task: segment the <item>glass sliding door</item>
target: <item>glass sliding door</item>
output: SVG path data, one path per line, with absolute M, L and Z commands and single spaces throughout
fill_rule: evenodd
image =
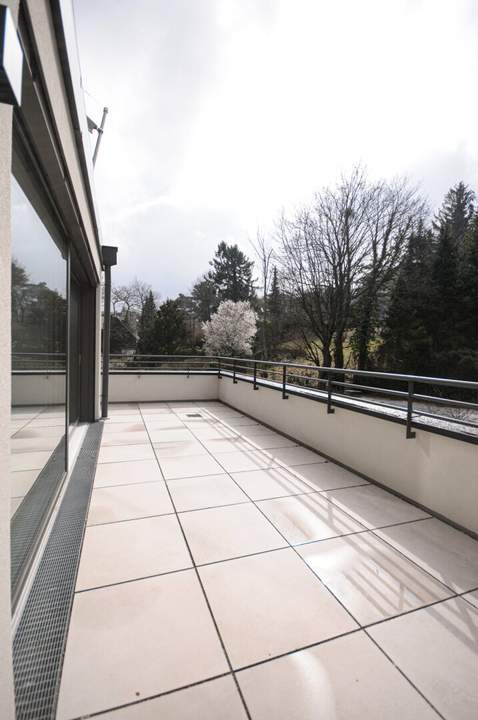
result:
M 67 254 L 53 224 L 32 192 L 27 193 L 18 180 L 12 177 L 12 281 L 11 285 L 12 337 L 11 479 L 12 549 L 12 582 L 15 590 L 38 542 L 65 474 L 66 451 L 67 315 Z

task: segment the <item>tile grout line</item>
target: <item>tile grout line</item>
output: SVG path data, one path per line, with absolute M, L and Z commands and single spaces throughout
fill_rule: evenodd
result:
M 323 586 L 336 600 L 357 625 L 360 630 L 362 627 L 358 621 L 326 584 L 305 561 L 303 557 L 297 551 L 288 541 L 285 537 L 274 525 L 270 520 L 251 498 L 251 501 L 266 519 L 279 533 L 308 569 L 319 581 Z M 425 700 L 433 709 L 435 709 L 430 701 L 419 691 L 417 689 L 404 673 L 401 674 L 408 680 L 410 684 Z
M 244 708 L 248 720 L 253 720 L 248 708 L 243 694 L 237 679 L 228 654 L 210 603 L 199 573 L 185 532 L 179 517 L 172 495 L 166 481 L 166 486 L 176 517 L 178 523 L 191 559 L 196 577 L 200 586 L 213 623 L 228 666 Z M 155 458 L 162 475 L 161 466 L 158 459 L 154 453 Z M 152 447 L 153 444 L 150 437 L 149 430 L 147 432 Z M 138 404 L 139 410 L 144 423 L 142 411 Z
M 375 531 L 412 523 L 427 520 L 434 519 L 434 516 L 429 514 L 425 517 L 421 518 L 416 518 L 413 520 L 396 523 L 392 523 L 388 525 L 385 525 L 372 528 L 367 528 L 364 524 L 345 509 L 341 507 L 339 503 L 335 502 L 324 495 L 325 492 L 332 492 L 339 489 L 346 490 L 350 488 L 346 487 L 344 488 L 336 488 L 329 491 L 320 491 L 325 500 L 332 504 L 335 507 L 346 514 L 352 521 L 356 522 L 364 527 L 365 531 L 358 531 L 354 533 L 348 533 L 344 535 L 334 537 L 345 537 L 349 535 L 361 534 L 366 531 L 370 532 L 378 539 L 411 563 L 421 571 L 443 586 L 453 594 L 454 590 L 440 579 L 436 577 L 429 571 L 421 566 L 411 558 L 410 558 L 388 541 L 380 536 Z M 255 501 L 249 498 L 278 532 L 280 532 L 274 524 L 262 511 L 257 505 L 257 502 L 263 502 L 261 501 Z M 375 487 L 372 483 L 367 482 L 361 485 L 349 486 L 352 487 L 364 487 L 368 485 Z M 288 543 L 293 547 L 304 545 L 310 543 L 301 543 L 294 546 Z M 305 561 L 299 553 L 297 553 L 302 560 Z M 232 479 L 236 482 L 230 473 L 228 473 Z M 210 453 L 215 460 L 217 458 L 211 453 Z M 289 469 L 286 465 L 284 469 L 289 470 Z M 334 539 L 332 538 L 327 538 L 323 540 Z M 248 497 L 250 496 L 243 490 Z M 319 541 L 312 541 L 310 542 L 321 542 Z M 296 468 L 300 466 L 292 466 Z M 381 488 L 386 492 L 386 489 Z M 219 460 L 216 461 L 221 464 Z M 403 499 L 402 502 L 406 502 Z M 292 474 L 294 474 L 292 470 Z M 280 533 L 285 538 L 285 537 Z
M 425 701 L 439 717 L 443 720 L 447 720 L 444 715 L 440 712 L 438 710 L 435 706 L 429 699 L 417 686 L 400 667 L 388 654 L 374 638 L 370 634 L 367 629 L 363 629 L 365 634 L 378 649 L 388 660 L 392 665 L 412 687 Z
M 374 625 L 381 624 L 388 621 L 399 618 L 399 617 L 425 609 L 428 607 L 443 603 L 453 599 L 458 598 L 475 591 L 474 589 L 467 589 L 467 590 L 457 593 L 452 590 L 453 594 L 449 597 L 441 599 L 425 605 L 419 606 L 421 607 L 411 609 L 411 610 L 389 618 L 384 618 L 380 620 L 365 626 L 363 626 L 357 623 L 358 627 L 353 630 L 333 638 L 328 638 L 322 641 L 306 646 L 292 650 L 277 656 L 253 663 L 247 666 L 242 667 L 235 670 L 231 667 L 231 671 L 233 675 L 237 686 L 237 680 L 234 675 L 235 672 L 239 672 L 250 667 L 254 667 L 257 665 L 263 664 L 288 655 L 305 649 L 308 647 L 313 647 L 324 643 L 329 642 L 340 637 L 355 633 L 363 630 L 366 635 L 373 641 L 381 651 L 387 658 L 399 671 L 403 676 L 412 686 L 425 700 L 440 717 L 444 717 L 436 710 L 432 704 L 409 679 L 400 669 L 388 656 L 383 650 L 370 636 L 366 629 L 369 627 L 373 627 Z M 415 565 L 420 570 L 428 574 L 434 580 L 447 587 L 445 584 L 419 565 L 402 553 L 395 547 L 379 536 L 373 531 L 377 530 L 384 529 L 388 527 L 393 527 L 399 525 L 411 524 L 415 522 L 419 522 L 433 518 L 435 516 L 428 516 L 423 518 L 418 518 L 414 520 L 399 522 L 401 523 L 395 523 L 391 525 L 374 528 L 366 528 L 365 526 L 363 531 L 359 531 L 356 533 L 348 533 L 351 534 L 362 534 L 366 532 L 370 532 L 381 541 L 390 546 L 393 550 L 397 552 L 401 555 L 408 561 Z M 305 564 L 306 566 L 333 596 L 336 597 L 330 590 L 327 586 L 305 562 L 303 558 L 297 553 L 301 559 Z M 201 567 L 206 565 L 219 563 L 222 562 L 229 562 L 235 559 L 239 559 L 239 557 L 222 560 L 216 561 L 213 563 L 206 563 L 202 565 L 197 566 L 193 564 L 197 574 L 197 567 Z M 195 437 L 200 443 L 211 457 L 221 464 L 213 454 L 212 452 L 208 450 L 201 439 L 195 436 Z M 219 637 L 220 637 L 216 622 L 208 601 L 205 591 L 199 578 L 200 583 L 213 619 L 215 625 L 218 632 Z M 346 514 L 352 519 L 356 521 L 356 519 L 340 507 L 338 506 L 327 498 L 323 498 L 334 504 L 339 509 Z M 277 551 L 285 548 L 274 548 L 274 549 L 257 553 L 249 554 L 252 555 L 257 555 L 262 554 L 268 552 L 272 552 Z M 274 528 L 281 536 L 282 534 L 277 529 L 271 521 L 263 514 L 260 508 L 256 508 L 266 517 L 266 519 Z M 223 471 L 229 476 L 243 492 L 245 492 L 231 476 L 231 473 L 225 470 Z M 184 688 L 177 688 L 177 689 L 160 694 L 159 696 L 173 692 L 179 691 Z M 347 613 L 352 617 L 353 617 L 351 613 L 344 607 L 338 598 L 336 598 L 337 602 L 342 605 Z M 302 493 L 298 495 L 308 495 L 314 492 L 328 492 L 326 491 L 316 491 L 312 490 L 311 493 Z M 476 608 L 475 605 L 465 598 L 463 598 L 470 606 Z M 288 542 L 284 536 L 282 536 L 287 544 L 293 550 L 295 546 L 293 546 Z M 296 546 L 298 547 L 302 545 L 321 541 L 309 541 L 306 543 L 302 543 Z M 213 678 L 210 678 L 193 684 L 201 684 L 205 682 Z M 185 541 L 188 547 L 193 562 L 194 564 L 194 557 L 193 559 L 187 541 L 185 537 Z M 278 496 L 278 498 L 287 497 L 297 497 L 297 495 L 290 496 Z M 255 501 L 249 498 L 249 502 L 250 502 L 257 506 Z M 213 506 L 211 509 L 223 507 L 225 506 Z M 177 571 L 169 571 L 172 572 L 181 572 L 187 570 L 185 569 Z M 226 652 L 221 637 L 221 645 L 223 645 L 224 652 Z M 146 698 L 137 702 L 142 702 L 146 700 L 152 698 Z M 248 504 L 245 502 L 243 503 L 234 503 L 230 505 L 239 504 Z M 175 509 L 175 512 L 178 517 L 178 523 L 179 521 L 179 514 Z M 107 710 L 99 712 L 95 714 L 102 714 L 103 712 L 107 712 Z M 156 456 L 156 462 L 160 465 L 158 458 Z M 210 509 L 208 508 L 197 508 L 197 510 L 204 509 Z M 223 424 L 220 418 L 218 423 Z M 267 498 L 263 500 L 274 499 L 274 498 Z M 191 510 L 187 511 L 181 511 L 184 512 L 191 512 Z M 168 481 L 165 481 L 166 485 L 168 485 Z M 244 556 L 239 556 L 242 557 L 248 557 L 249 555 Z M 80 591 L 80 592 L 85 592 L 89 590 Z M 245 494 L 248 498 L 249 497 L 246 492 Z M 358 487 L 356 486 L 347 486 L 350 487 Z M 130 704 L 138 704 L 134 702 Z M 194 435 L 194 433 L 191 429 L 192 434 Z M 199 476 L 202 477 L 208 477 L 206 476 Z M 341 537 L 340 535 L 335 537 Z M 169 574 L 168 572 L 163 574 Z M 110 486 L 104 486 L 107 487 L 112 487 Z M 149 441 L 153 444 L 151 440 Z M 180 525 L 182 530 L 181 523 Z M 138 579 L 134 579 L 133 581 Z M 239 693 L 240 691 L 238 687 Z M 184 530 L 183 535 L 184 537 Z
M 442 585 L 453 593 L 453 589 L 426 569 L 421 566 L 415 561 L 397 548 L 391 543 L 384 538 L 383 538 L 374 531 L 378 530 L 382 530 L 387 528 L 392 527 L 398 526 L 403 524 L 407 524 L 419 521 L 432 519 L 436 519 L 434 515 L 427 513 L 426 517 L 420 518 L 416 518 L 410 521 L 405 521 L 397 523 L 392 523 L 388 525 L 385 525 L 372 528 L 367 528 L 365 529 L 373 533 L 376 538 L 383 542 L 390 547 L 399 554 L 414 565 L 420 570 L 428 575 L 433 579 Z M 342 488 L 334 488 L 330 490 L 318 491 L 322 494 L 328 492 L 333 492 L 337 490 L 346 490 L 352 487 L 363 487 L 369 485 L 372 487 L 377 487 L 387 493 L 386 489 L 367 481 L 364 483 L 355 485 Z M 364 525 L 361 521 L 356 519 L 353 515 L 341 506 L 338 502 L 334 502 L 334 498 L 329 498 L 324 495 L 324 499 L 326 500 L 343 512 L 352 520 L 358 523 Z M 300 467 L 303 465 L 296 465 L 290 467 L 284 464 L 284 468 L 293 474 L 295 474 L 293 468 L 296 467 Z M 217 459 L 215 455 L 212 455 L 215 460 L 221 464 Z M 212 415 L 221 422 L 222 422 L 219 417 Z M 299 447 L 304 447 L 305 449 L 309 449 L 304 446 L 299 444 Z M 319 457 L 323 457 L 320 453 L 316 452 Z M 359 533 L 349 533 L 346 535 L 357 534 Z M 329 460 L 325 460 L 324 463 L 329 463 Z M 257 502 L 251 499 L 251 502 L 254 502 L 255 505 Z M 315 464 L 313 463 L 307 463 L 304 465 Z M 406 500 L 402 500 L 402 502 L 406 502 Z M 225 423 L 226 427 L 229 426 Z M 340 535 L 335 537 L 341 537 Z M 326 539 L 332 539 L 331 537 Z M 271 458 L 273 459 L 272 453 Z M 277 528 L 274 529 L 278 530 Z
M 216 675 L 176 688 L 152 695 L 126 703 L 90 713 L 86 716 L 82 715 L 71 718 L 68 720 L 85 720 L 85 718 L 98 717 L 108 713 L 131 707 L 136 706 L 177 693 L 218 680 L 219 679 L 228 677 L 232 674 L 229 672 Z

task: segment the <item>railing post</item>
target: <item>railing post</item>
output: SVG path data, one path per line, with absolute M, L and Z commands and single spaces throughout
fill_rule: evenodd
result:
M 219 356 L 218 361 L 218 379 L 222 379 L 221 370 L 221 359 Z
M 234 360 L 233 363 L 233 384 L 237 384 L 236 375 L 236 360 Z
M 412 439 L 416 437 L 416 433 L 412 429 L 413 400 L 414 384 L 411 380 L 408 383 L 407 409 L 406 435 L 406 439 Z
M 329 376 L 328 375 L 327 380 L 327 414 L 334 414 L 335 410 L 332 406 L 332 382 Z
M 286 388 L 287 372 L 287 368 L 286 364 L 283 364 L 282 383 L 282 399 L 288 399 L 289 397 L 286 393 Z
M 257 363 L 258 362 L 254 361 L 254 371 L 253 388 L 254 390 L 258 390 L 257 381 Z

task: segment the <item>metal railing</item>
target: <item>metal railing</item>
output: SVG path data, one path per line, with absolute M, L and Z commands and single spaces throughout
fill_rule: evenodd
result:
M 234 384 L 243 381 L 252 383 L 255 391 L 262 386 L 277 390 L 285 400 L 291 395 L 306 397 L 326 404 L 328 414 L 333 414 L 336 407 L 372 414 L 406 425 L 406 438 L 413 439 L 417 427 L 478 442 L 478 382 L 433 377 L 325 367 L 289 362 L 267 361 L 249 358 L 194 355 L 146 355 L 124 356 L 112 355 L 110 372 L 142 373 L 217 374 L 219 378 L 230 377 Z
M 18 372 L 22 371 L 40 373 L 64 372 L 66 367 L 66 353 L 30 352 L 12 352 L 11 358 L 12 362 L 12 372 Z

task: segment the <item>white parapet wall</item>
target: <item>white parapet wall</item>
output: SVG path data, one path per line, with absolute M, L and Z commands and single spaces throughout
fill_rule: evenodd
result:
M 19 372 L 15 372 L 12 376 L 12 407 L 23 406 L 58 405 L 65 403 L 66 393 L 66 376 L 64 372 L 46 373 L 39 372 L 35 373 Z
M 239 382 L 234 385 L 231 378 L 223 377 L 219 382 L 219 399 L 240 411 L 248 414 L 352 469 L 416 502 L 432 511 L 473 532 L 478 534 L 478 446 L 454 438 L 416 429 L 416 439 L 406 439 L 404 425 L 369 415 L 336 407 L 334 414 L 327 414 L 326 404 L 291 395 L 286 401 L 277 390 L 261 387 L 255 391 L 251 383 Z
M 218 400 L 218 379 L 216 374 L 192 374 L 188 376 L 184 374 L 166 374 L 150 373 L 135 374 L 131 373 L 123 374 L 111 373 L 109 380 L 109 401 L 114 402 L 127 402 L 208 400 Z

